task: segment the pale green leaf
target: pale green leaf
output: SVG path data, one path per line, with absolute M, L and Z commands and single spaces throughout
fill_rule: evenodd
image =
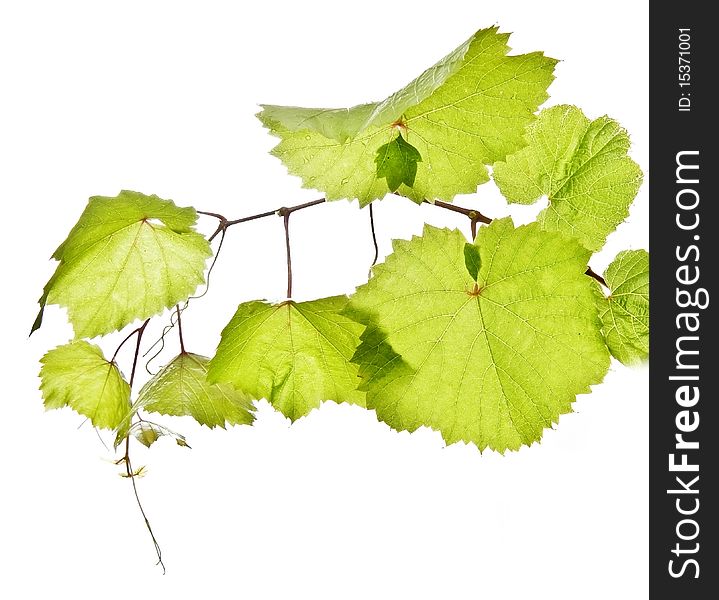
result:
M 576 106 L 560 105 L 542 111 L 536 121 L 527 128 L 528 145 L 494 166 L 494 178 L 500 190 L 510 202 L 529 204 L 546 195 L 550 204 L 537 218 L 544 229 L 563 232 L 578 238 L 586 248 L 595 251 L 601 249 L 607 237 L 628 215 L 629 207 L 637 193 L 643 178 L 640 168 L 627 154 L 631 142 L 626 131 L 615 121 L 606 116 L 590 121 Z
M 162 437 L 171 437 L 179 446 L 190 448 L 184 435 L 178 433 L 162 425 L 146 420 L 148 419 L 139 420 L 133 423 L 132 421 L 140 408 L 136 402 L 135 404 L 116 429 L 116 435 L 114 445 L 117 448 L 127 437 L 131 435 L 139 442 L 148 448 Z
M 402 183 L 397 192 L 418 202 L 437 199 L 450 200 L 459 193 L 472 193 L 489 178 L 486 167 L 524 145 L 523 133 L 537 109 L 547 98 L 546 90 L 552 80 L 556 61 L 538 52 L 508 57 L 508 34 L 500 34 L 495 26 L 480 31 L 405 87 L 382 102 L 366 104 L 347 109 L 313 109 L 264 105 L 259 117 L 264 125 L 281 140 L 271 153 L 281 159 L 291 173 L 302 178 L 303 186 L 323 191 L 329 200 L 358 198 L 362 206 L 389 193 L 388 182 L 378 175 L 374 160 L 380 147 L 391 142 L 397 129 L 422 157 L 412 186 Z
M 152 424 L 140 422 L 133 432 L 135 439 L 143 445 L 149 448 L 164 434 L 160 429 L 153 426 Z
M 55 304 L 66 307 L 77 338 L 102 335 L 123 327 L 134 320 L 147 318 L 188 298 L 204 280 L 205 263 L 211 252 L 209 244 L 203 236 L 193 230 L 197 215 L 193 208 L 179 208 L 171 201 L 124 190 L 115 198 L 93 197 L 66 240 L 56 250 L 53 257 L 61 263 L 46 286 L 40 302 L 41 308 L 33 330 L 40 326 L 45 304 Z
M 414 430 L 424 425 L 439 430 L 447 443 L 463 441 L 504 452 L 540 440 L 544 429 L 557 422 L 560 415 L 570 411 L 576 394 L 588 392 L 590 385 L 602 381 L 610 360 L 601 332 L 589 278 L 585 274 L 589 252 L 572 239 L 557 233 L 542 231 L 536 223 L 514 229 L 511 219 L 500 219 L 480 229 L 476 243 L 480 255 L 476 282 L 467 267 L 478 265 L 473 258 L 467 265 L 464 236 L 460 232 L 426 226 L 422 237 L 394 242 L 394 253 L 374 269 L 374 276 L 354 294 L 347 314 L 368 325 L 353 361 L 359 364 L 368 407 L 375 409 L 379 418 L 398 430 Z
M 116 428 L 130 410 L 130 387 L 124 379 L 115 364 L 106 360 L 100 348 L 85 341 L 75 341 L 48 351 L 41 360 L 40 378 L 44 404 L 47 409 L 55 409 L 68 406 L 90 419 L 94 427 L 112 429 Z
M 324 137 L 343 143 L 356 136 L 359 131 L 363 129 L 377 107 L 377 103 L 370 103 L 349 108 L 329 109 L 321 109 L 271 105 L 262 105 L 262 111 L 258 116 L 264 124 L 277 123 L 289 131 L 309 131 L 317 133 Z
M 286 416 L 293 420 L 302 417 L 326 400 L 364 405 L 364 394 L 356 390 L 358 382 L 357 366 L 349 362 L 359 342 L 359 334 L 364 327 L 340 313 L 348 303 L 345 295 L 305 302 L 287 301 L 274 306 L 257 300 L 241 304 L 224 330 L 216 355 L 210 363 L 209 380 L 233 383 L 239 389 L 257 399 L 265 398 Z
M 649 253 L 644 250 L 627 250 L 619 253 L 604 273 L 604 278 L 610 290 L 610 295 L 606 299 L 602 293 L 599 302 L 599 310 L 603 325 L 603 332 L 611 354 L 625 365 L 635 365 L 647 360 L 649 353 Z
M 210 384 L 207 379 L 208 358 L 193 353 L 182 353 L 175 358 L 143 386 L 134 408 L 172 416 L 190 416 L 198 422 L 211 428 L 218 426 L 223 428 L 227 425 L 251 424 L 254 419 L 252 400 L 229 384 Z

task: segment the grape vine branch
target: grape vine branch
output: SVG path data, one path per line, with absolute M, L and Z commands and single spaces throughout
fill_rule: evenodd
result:
M 130 479 L 132 486 L 134 495 L 136 502 L 153 543 L 159 564 L 165 574 L 166 570 L 163 560 L 161 548 L 156 538 L 149 520 L 147 516 L 140 498 L 135 479 L 138 474 L 132 467 L 130 452 L 130 436 L 127 436 L 124 441 L 124 455 L 115 463 L 118 465 L 124 465 L 125 469 L 124 477 Z M 120 343 L 116 349 L 109 363 L 114 364 L 117 356 L 123 345 L 133 337 L 137 337 L 131 367 L 131 372 L 129 380 L 129 385 L 131 389 L 134 382 L 143 334 L 151 319 L 148 318 L 138 327 L 130 332 Z M 184 353 L 184 346 L 182 340 L 181 327 L 180 330 L 180 343 Z M 179 320 L 179 306 L 177 314 Z M 138 419 L 142 418 L 138 414 Z
M 291 252 L 289 237 L 289 218 L 294 212 L 327 202 L 326 197 L 289 207 L 283 206 L 271 211 L 267 211 L 232 220 L 227 219 L 224 215 L 215 212 L 196 210 L 198 214 L 216 218 L 219 222 L 215 231 L 208 238 L 211 242 L 219 235 L 223 238 L 228 228 L 235 225 L 273 216 L 283 216 L 285 230 L 287 270 L 287 299 L 291 298 L 292 284 Z M 492 218 L 486 216 L 476 209 L 471 209 L 437 200 L 429 202 L 424 199 L 424 203 L 448 210 L 465 216 L 469 219 L 472 239 L 476 239 L 478 223 L 488 224 L 492 222 Z M 372 203 L 368 207 L 369 211 L 370 227 L 374 251 L 372 266 L 378 261 L 379 251 L 375 230 L 375 223 Z M 586 274 L 598 281 L 602 286 L 607 287 L 605 279 L 587 266 Z M 219 255 L 219 247 L 214 259 Z
M 535 444 L 569 412 L 577 395 L 587 393 L 607 374 L 611 357 L 629 366 L 649 359 L 649 255 L 644 249 L 620 251 L 601 275 L 588 264 L 626 217 L 644 176 L 631 157 L 628 132 L 607 115 L 591 120 L 575 105 L 544 107 L 557 61 L 539 52 L 511 56 L 506 35 L 491 27 L 480 31 L 405 87 L 380 102 L 328 109 L 263 105 L 257 118 L 279 140 L 272 152 L 307 187 L 324 194 L 323 198 L 232 219 L 218 212 L 177 206 L 173 201 L 125 190 L 115 197 L 92 196 L 80 219 L 53 254 L 58 268 L 44 287 L 32 332 L 42 325 L 46 305 L 66 307 L 75 339 L 47 352 L 41 360 L 40 385 L 46 409 L 68 406 L 89 419 L 95 428 L 114 431 L 115 448 L 125 447 L 117 464 L 123 466 L 164 573 L 162 552 L 138 494 L 136 479 L 145 467 L 132 468 L 130 437 L 148 448 L 163 436 L 189 448 L 184 436 L 143 417 L 141 412 L 190 417 L 211 428 L 253 424 L 256 400 L 263 399 L 292 421 L 308 415 L 324 401 L 354 404 L 372 411 L 394 430 L 435 429 L 447 444 L 462 442 L 503 453 Z M 206 295 L 228 231 L 236 225 L 275 216 L 282 218 L 286 259 L 286 300 L 275 304 L 260 300 L 243 301 L 223 330 L 213 358 L 187 350 L 182 317 L 191 302 Z M 373 257 L 367 281 L 350 294 L 299 302 L 294 300 L 290 223 L 292 214 L 330 201 L 355 199 L 368 210 Z M 373 203 L 392 194 L 461 215 L 469 220 L 470 239 L 457 230 L 425 226 L 420 236 L 393 242 L 392 252 L 380 264 Z M 457 195 L 474 193 L 491 179 L 509 204 L 530 204 L 547 197 L 548 205 L 531 224 L 516 226 L 510 217 L 494 218 L 452 202 Z M 159 338 L 142 354 L 150 379 L 134 394 L 143 337 L 154 317 L 171 310 Z M 176 326 L 179 353 L 153 374 L 149 366 L 165 349 L 166 335 Z M 101 348 L 88 340 L 133 327 L 107 360 Z M 133 338 L 136 344 L 127 381 L 117 364 L 120 350 Z M 195 230 L 199 215 L 215 219 L 218 225 L 208 237 Z

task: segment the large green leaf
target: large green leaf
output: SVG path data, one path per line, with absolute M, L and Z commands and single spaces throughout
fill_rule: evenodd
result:
M 510 202 L 531 204 L 544 195 L 549 197 L 549 206 L 539 214 L 538 220 L 545 229 L 563 232 L 575 236 L 589 249 L 595 251 L 601 249 L 607 237 L 628 215 L 629 207 L 636 195 L 643 178 L 640 168 L 627 154 L 631 143 L 627 132 L 615 121 L 606 116 L 590 121 L 576 106 L 560 105 L 542 111 L 527 132 L 528 145 L 495 165 L 493 175 L 500 190 Z
M 122 191 L 116 198 L 93 197 L 66 239 L 52 255 L 60 263 L 45 288 L 40 302 L 41 308 L 32 331 L 40 327 L 45 304 L 55 304 L 66 307 L 77 338 L 101 335 L 121 328 L 134 320 L 147 318 L 186 299 L 204 280 L 205 261 L 211 254 L 210 245 L 204 237 L 192 230 L 197 217 L 193 208 L 179 208 L 171 201 L 130 191 Z
M 649 254 L 644 250 L 627 250 L 619 253 L 604 273 L 604 278 L 610 290 L 610 296 L 606 299 L 602 293 L 599 302 L 599 310 L 603 325 L 603 332 L 611 354 L 625 365 L 634 365 L 646 360 L 649 355 Z
M 609 356 L 601 334 L 590 281 L 585 274 L 589 252 L 572 239 L 557 233 L 542 231 L 536 223 L 514 229 L 511 219 L 500 219 L 481 229 L 476 242 L 478 253 L 466 250 L 466 240 L 460 232 L 426 226 L 422 237 L 394 242 L 394 253 L 374 269 L 374 276 L 353 295 L 348 313 L 368 326 L 353 360 L 360 366 L 361 388 L 367 392 L 367 406 L 376 410 L 378 417 L 396 429 L 412 431 L 424 425 L 439 430 L 448 443 L 463 441 L 505 452 L 540 439 L 544 429 L 557 422 L 559 415 L 570 411 L 576 394 L 588 392 L 590 385 L 601 381 L 609 365 Z
M 340 313 L 348 303 L 345 295 L 306 302 L 287 301 L 274 306 L 257 300 L 241 304 L 224 330 L 216 355 L 210 363 L 208 378 L 214 382 L 227 382 L 255 398 L 265 398 L 286 416 L 293 420 L 302 417 L 326 400 L 364 405 L 364 394 L 356 390 L 358 382 L 357 366 L 349 362 L 359 342 L 359 334 L 364 327 Z
M 291 173 L 302 178 L 303 186 L 324 191 L 328 200 L 357 198 L 364 205 L 387 194 L 389 180 L 378 175 L 375 160 L 379 148 L 393 140 L 398 129 L 421 157 L 413 184 L 403 183 L 397 192 L 418 202 L 437 199 L 450 200 L 457 194 L 475 192 L 478 185 L 489 180 L 486 167 L 524 145 L 523 133 L 537 109 L 547 98 L 546 90 L 553 79 L 553 70 L 557 61 L 537 52 L 509 57 L 508 34 L 500 34 L 495 26 L 480 31 L 405 87 L 382 102 L 359 105 L 348 109 L 317 109 L 264 105 L 259 117 L 263 124 L 281 140 L 271 153 L 281 159 Z
M 124 379 L 115 364 L 106 360 L 100 348 L 85 341 L 75 341 L 48 351 L 41 360 L 41 389 L 46 409 L 55 409 L 68 406 L 84 416 L 88 417 L 95 427 L 113 429 L 117 427 L 130 410 L 130 387 Z

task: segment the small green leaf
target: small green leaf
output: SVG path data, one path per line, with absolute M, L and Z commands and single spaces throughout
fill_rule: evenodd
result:
M 420 153 L 399 134 L 391 141 L 378 148 L 375 160 L 377 177 L 386 179 L 389 191 L 394 192 L 403 184 L 409 187 L 413 186 L 417 170 L 417 163 L 422 161 Z
M 61 263 L 45 287 L 40 303 L 41 307 L 32 331 L 40 327 L 45 304 L 55 304 L 66 307 L 77 338 L 102 335 L 123 327 L 136 319 L 145 319 L 188 298 L 203 281 L 206 260 L 212 253 L 208 241 L 192 229 L 197 217 L 193 208 L 179 208 L 171 201 L 124 190 L 115 198 L 93 197 L 66 240 L 60 245 L 52 256 Z
M 561 105 L 543 110 L 536 121 L 527 128 L 528 145 L 494 165 L 493 176 L 500 190 L 511 203 L 531 204 L 545 194 L 549 199 L 549 206 L 539 214 L 538 221 L 544 229 L 561 232 L 577 237 L 586 248 L 596 251 L 602 248 L 608 235 L 628 216 L 628 210 L 642 182 L 642 173 L 638 165 L 627 155 L 630 145 L 629 135 L 617 122 L 605 116 L 591 121 L 575 106 Z
M 599 310 L 603 325 L 603 332 L 608 347 L 613 356 L 624 364 L 629 366 L 638 364 L 648 359 L 649 353 L 649 253 L 644 250 L 627 250 L 619 253 L 604 273 L 604 278 L 610 290 L 610 295 L 607 299 L 602 293 L 599 299 Z
M 177 444 L 183 447 L 189 447 L 184 436 L 169 429 L 169 428 L 144 420 L 133 424 L 127 429 L 123 429 L 122 433 L 116 437 L 115 448 L 123 441 L 127 435 L 133 435 L 137 441 L 149 448 L 153 444 L 162 437 L 167 436 L 171 437 L 175 440 Z M 136 413 L 136 409 L 131 413 L 131 418 Z M 123 428 L 123 424 L 119 427 Z
M 231 383 L 239 389 L 257 399 L 265 398 L 288 418 L 295 420 L 307 414 L 326 400 L 364 405 L 364 394 L 357 390 L 357 366 L 349 362 L 357 346 L 362 326 L 341 313 L 348 303 L 344 295 L 305 302 L 287 301 L 274 306 L 257 300 L 241 304 L 224 330 L 216 355 L 209 364 L 209 381 Z
M 464 253 L 465 265 L 471 277 L 477 282 L 477 279 L 481 264 L 481 258 L 479 249 L 474 243 L 465 243 L 464 248 Z
M 515 228 L 508 217 L 481 228 L 476 241 L 480 259 L 476 282 L 467 267 L 465 238 L 460 232 L 426 226 L 422 236 L 394 242 L 394 252 L 384 263 L 373 268 L 373 277 L 353 295 L 348 313 L 367 326 L 353 360 L 360 366 L 361 389 L 367 392 L 367 407 L 375 410 L 379 418 L 398 430 L 413 431 L 424 425 L 439 430 L 447 443 L 463 441 L 504 452 L 540 440 L 544 430 L 557 422 L 560 415 L 569 412 L 577 394 L 589 392 L 589 385 L 601 382 L 609 366 L 609 355 L 601 333 L 590 280 L 584 275 L 589 254 L 575 239 L 542 230 L 536 223 Z
M 95 427 L 113 429 L 117 427 L 130 410 L 130 387 L 124 379 L 115 364 L 106 360 L 100 348 L 85 341 L 75 341 L 49 351 L 41 360 L 42 367 L 40 372 L 41 386 L 45 407 L 50 410 L 68 406 L 84 416 L 88 417 Z
M 163 435 L 164 435 L 162 431 L 150 424 L 146 423 L 141 423 L 139 427 L 137 427 L 133 434 L 137 441 L 149 448 L 149 447 Z
M 174 439 L 178 445 L 189 448 L 185 436 L 157 423 L 144 419 L 133 423 L 132 421 L 137 413 L 139 408 L 136 402 L 117 428 L 114 444 L 116 449 L 129 436 L 135 437 L 137 441 L 149 448 L 156 441 L 161 437 L 168 436 Z
M 252 400 L 229 384 L 210 384 L 207 380 L 207 367 L 210 360 L 206 357 L 190 353 L 182 353 L 175 358 L 142 387 L 135 408 L 172 416 L 191 416 L 199 423 L 212 428 L 218 426 L 223 428 L 227 425 L 251 424 L 254 420 Z

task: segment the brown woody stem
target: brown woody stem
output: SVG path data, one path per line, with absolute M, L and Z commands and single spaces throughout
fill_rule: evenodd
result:
M 593 278 L 597 281 L 603 286 L 609 289 L 609 287 L 603 277 L 592 270 L 592 268 L 588 266 L 586 271 L 585 274 Z
M 291 299 L 292 295 L 292 276 L 291 253 L 291 248 L 289 234 L 289 218 L 291 214 L 290 209 L 283 207 L 276 213 L 283 217 L 284 228 L 285 232 L 286 252 L 287 274 L 287 299 Z

